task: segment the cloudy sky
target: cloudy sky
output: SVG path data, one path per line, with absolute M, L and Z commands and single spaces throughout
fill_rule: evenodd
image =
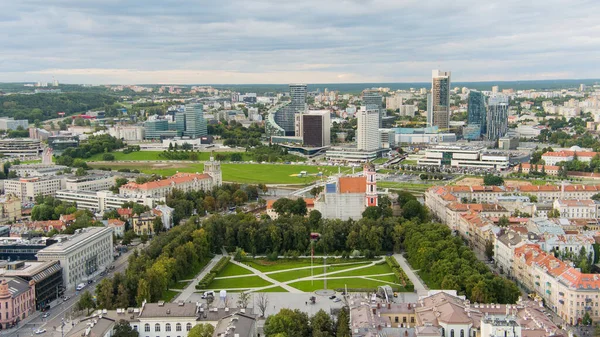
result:
M 469 81 L 586 78 L 600 78 L 600 0 L 452 0 L 233 0 L 211 1 L 153 0 L 0 0 L 0 82 L 51 80 L 53 76 L 63 83 L 215 83 L 285 83 L 296 82 L 319 83 L 346 82 L 427 82 L 433 69 L 452 70 L 453 81 Z

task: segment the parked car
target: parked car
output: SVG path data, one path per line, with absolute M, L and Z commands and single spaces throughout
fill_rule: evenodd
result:
M 336 298 L 332 301 L 335 302 L 336 302 L 336 303 L 341 301 L 341 299 L 340 298 Z
M 40 328 L 41 329 L 37 329 L 35 332 L 35 334 L 42 334 L 46 332 L 46 329 Z
M 337 296 L 333 295 L 329 297 L 329 299 L 333 299 L 332 300 L 336 298 L 336 297 Z
M 48 318 L 50 315 L 50 313 L 49 312 L 45 312 L 42 317 L 44 318 Z

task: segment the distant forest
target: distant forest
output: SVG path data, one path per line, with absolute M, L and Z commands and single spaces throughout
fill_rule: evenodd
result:
M 117 101 L 117 97 L 104 94 L 92 93 L 66 93 L 62 94 L 20 94 L 0 96 L 0 117 L 13 117 L 16 119 L 26 119 L 33 123 L 36 120 L 42 121 L 58 117 L 57 112 L 64 112 L 68 115 L 78 113 L 85 112 L 91 109 L 103 109 L 105 105 L 111 105 Z

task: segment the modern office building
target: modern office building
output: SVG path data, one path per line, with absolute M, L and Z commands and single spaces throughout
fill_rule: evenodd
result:
M 14 261 L 19 260 L 36 260 L 36 256 L 37 252 L 56 242 L 56 240 L 38 238 L 29 240 L 18 238 L 10 238 L 2 237 L 0 240 L 0 260 Z
M 48 261 L 44 262 L 34 261 L 15 261 L 0 263 L 0 277 L 18 277 L 28 282 L 35 281 L 35 305 L 37 310 L 40 310 L 52 301 L 58 299 L 63 290 L 62 268 L 58 261 Z
M 319 147 L 328 146 L 330 143 L 330 114 L 329 110 L 320 110 L 318 111 L 309 111 L 308 113 L 300 114 L 296 114 L 296 137 L 302 137 L 303 142 L 303 146 L 314 147 Z
M 95 212 L 103 212 L 107 210 L 120 208 L 125 203 L 131 202 L 150 207 L 153 207 L 160 202 L 165 202 L 165 197 L 157 197 L 141 196 L 130 194 L 115 194 L 110 191 L 87 191 L 65 190 L 58 190 L 55 195 L 56 199 L 66 202 L 72 203 L 76 203 L 78 209 L 86 209 Z
M 363 93 L 363 105 L 369 109 L 378 111 L 379 115 L 378 127 L 383 127 L 382 123 L 382 119 L 386 112 L 382 107 L 382 98 L 381 94 L 377 91 L 369 90 L 364 90 Z
M 395 131 L 392 129 L 379 129 L 380 143 L 382 148 L 391 148 L 395 147 Z
M 65 182 L 65 189 L 75 191 L 95 191 L 108 190 L 115 185 L 117 176 L 109 174 L 104 175 L 98 174 L 92 174 L 94 175 L 79 176 L 75 176 L 67 178 Z
M 451 72 L 444 72 L 437 70 L 433 70 L 432 73 L 431 106 L 431 119 L 427 122 L 432 126 L 437 126 L 441 129 L 444 130 L 449 128 L 450 111 L 450 96 Z
M 186 105 L 185 110 L 185 130 L 183 134 L 188 137 L 193 138 L 198 138 L 207 135 L 207 126 L 206 121 L 203 114 L 203 108 L 202 104 L 195 103 Z M 178 119 L 175 123 L 181 123 Z
M 0 118 L 0 130 L 16 130 L 19 126 L 23 128 L 23 129 L 27 129 L 29 125 L 29 124 L 28 120 L 15 120 L 14 118 L 10 117 L 3 117 L 5 118 Z
M 41 155 L 43 149 L 40 140 L 36 139 L 26 138 L 5 138 L 0 140 L 0 154 L 6 157 L 26 157 L 37 156 Z
M 89 227 L 80 230 L 66 240 L 59 242 L 37 252 L 38 261 L 54 261 L 58 260 L 63 269 L 63 283 L 66 289 L 72 289 L 79 283 L 86 282 L 91 277 L 103 270 L 113 261 L 113 232 L 112 228 L 102 227 Z
M 357 129 L 356 133 L 357 149 L 364 151 L 374 151 L 380 149 L 379 124 L 379 109 L 370 109 L 362 105 L 361 110 L 357 112 Z
M 290 84 L 289 87 L 291 102 L 289 106 L 292 114 L 299 113 L 304 113 L 307 109 L 306 101 L 307 93 L 307 84 Z
M 156 119 L 154 120 L 149 120 L 144 123 L 145 131 L 145 139 L 161 139 L 163 135 L 167 133 L 169 129 L 168 120 L 164 119 Z
M 485 96 L 481 92 L 474 90 L 470 90 L 468 98 L 468 125 L 480 125 L 480 134 L 485 134 L 486 130 L 486 120 L 487 116 L 485 100 Z
M 463 138 L 467 140 L 477 140 L 481 139 L 482 132 L 481 131 L 481 125 L 479 124 L 468 124 L 463 127 L 462 132 L 463 130 Z
M 53 155 L 61 155 L 65 150 L 69 148 L 76 147 L 79 145 L 79 137 L 75 135 L 70 134 L 62 134 L 49 136 L 47 140 L 48 145 L 53 151 Z
M 486 125 L 486 139 L 495 141 L 504 136 L 508 130 L 508 96 L 496 95 L 489 98 L 488 105 L 488 109 Z
M 502 154 L 486 152 L 485 147 L 459 146 L 442 146 L 440 145 L 427 149 L 423 158 L 418 159 L 418 165 L 446 166 L 482 168 L 493 169 L 506 169 L 509 164 L 509 156 Z

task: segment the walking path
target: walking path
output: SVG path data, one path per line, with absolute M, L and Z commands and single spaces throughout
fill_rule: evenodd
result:
M 265 280 L 271 283 L 276 286 L 279 286 L 283 288 L 289 292 L 296 293 L 302 293 L 299 290 L 281 282 L 275 280 L 271 278 L 264 273 L 256 269 L 239 262 L 232 259 L 231 261 L 229 262 L 249 270 L 252 271 L 255 276 L 258 276 L 264 280 Z
M 223 256 L 221 255 L 215 255 L 211 260 L 197 276 L 189 283 L 187 287 L 182 290 L 177 296 L 173 298 L 172 302 L 187 301 L 195 291 L 196 289 L 195 287 L 198 281 L 200 281 L 205 275 L 209 273 L 212 268 L 216 265 Z M 175 290 L 177 289 L 172 289 Z
M 394 254 L 393 257 L 397 260 L 401 267 L 404 271 L 413 284 L 415 290 L 419 296 L 427 295 L 428 289 L 417 274 L 413 271 L 408 263 L 404 257 L 400 254 Z

